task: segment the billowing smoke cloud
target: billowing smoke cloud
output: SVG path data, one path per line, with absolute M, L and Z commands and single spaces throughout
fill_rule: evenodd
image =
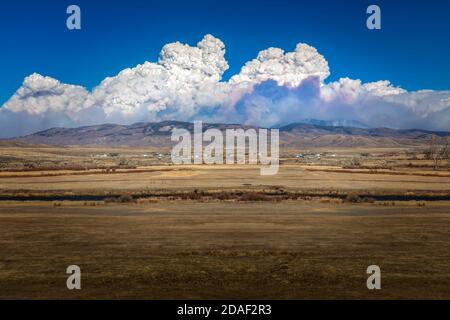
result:
M 428 91 L 408 92 L 385 81 L 368 83 L 346 78 L 330 83 L 324 82 L 330 73 L 327 61 L 316 49 L 305 44 L 298 44 L 293 52 L 286 52 L 277 48 L 271 48 L 261 51 L 256 58 L 245 64 L 240 73 L 231 77 L 229 81 L 222 81 L 223 74 L 229 67 L 225 57 L 225 46 L 221 40 L 207 34 L 195 47 L 177 42 L 163 46 L 158 62 L 146 62 L 133 68 L 125 69 L 115 76 L 104 79 L 91 93 L 83 87 L 61 83 L 55 79 L 34 74 L 26 78 L 22 85 L 0 110 L 1 137 L 22 135 L 54 127 L 70 127 L 110 122 L 127 124 L 140 121 L 180 120 L 185 121 L 199 120 L 223 122 L 243 123 L 268 127 L 282 125 L 308 118 L 327 120 L 356 120 L 373 127 L 418 128 L 434 130 L 450 130 L 450 91 Z
M 85 88 L 79 86 L 63 84 L 52 78 L 48 77 L 44 77 L 38 74 L 32 74 L 24 80 L 23 84 L 11 98 L 5 104 L 0 110 L 0 119 L 1 137 L 10 137 L 45 129 L 56 126 L 67 127 L 91 123 L 92 116 L 94 108 L 90 109 L 87 100 L 89 93 Z
M 225 52 L 225 46 L 220 40 L 208 34 L 195 48 L 178 42 L 164 46 L 160 54 L 158 63 L 147 62 L 132 69 L 123 70 L 115 77 L 105 79 L 92 93 L 93 103 L 103 107 L 107 116 L 122 116 L 126 118 L 146 120 L 160 118 L 163 114 L 167 117 L 184 118 L 189 118 L 196 114 L 202 108 L 213 107 L 222 104 L 226 98 L 226 84 L 220 83 L 223 73 L 229 68 L 224 56 Z
M 314 76 L 323 81 L 330 75 L 328 64 L 324 57 L 318 53 L 316 49 L 305 44 L 298 44 L 294 52 L 284 53 L 284 51 L 278 48 L 271 48 L 262 51 L 258 54 L 257 58 L 245 64 L 240 73 L 232 77 L 230 83 L 234 85 L 244 83 L 252 84 L 259 83 L 269 80 L 274 80 L 281 86 L 295 87 L 300 85 L 304 79 Z
M 79 111 L 84 108 L 84 103 L 89 94 L 87 90 L 82 87 L 73 85 L 61 84 L 58 80 L 48 77 L 44 77 L 38 74 L 33 74 L 25 79 L 22 86 L 4 106 L 12 112 L 25 112 L 35 116 L 50 111 L 57 112 L 64 111 L 70 114 L 74 115 Z

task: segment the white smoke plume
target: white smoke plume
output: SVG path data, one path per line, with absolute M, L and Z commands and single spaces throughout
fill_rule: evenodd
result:
M 144 119 L 158 119 L 158 114 L 165 114 L 180 118 L 190 118 L 202 108 L 220 105 L 226 99 L 226 89 L 224 84 L 220 82 L 223 74 L 228 68 L 228 64 L 224 57 L 225 47 L 222 41 L 208 34 L 194 48 L 178 42 L 164 46 L 160 54 L 158 63 L 147 62 L 132 69 L 125 69 L 114 77 L 105 79 L 92 93 L 93 104 L 97 104 L 103 108 L 107 116 L 123 116 L 127 118 L 135 118 L 137 114 Z
M 261 51 L 257 57 L 244 65 L 240 73 L 231 77 L 229 81 L 223 81 L 222 76 L 229 66 L 225 58 L 225 46 L 222 41 L 208 34 L 195 47 L 177 42 L 164 46 L 157 62 L 146 62 L 133 68 L 125 69 L 115 76 L 106 78 L 90 92 L 83 87 L 61 83 L 55 79 L 34 74 L 26 78 L 20 88 L 0 109 L 0 137 L 18 136 L 53 127 L 71 127 L 111 122 L 126 124 L 143 121 L 179 120 L 184 121 L 197 120 L 242 123 L 264 126 L 278 126 L 308 118 L 327 120 L 356 120 L 373 127 L 414 128 L 450 131 L 450 91 L 428 91 L 408 92 L 384 80 L 365 84 L 358 80 L 345 78 L 329 83 L 325 82 L 330 73 L 327 60 L 314 48 L 305 44 L 298 44 L 293 52 L 285 52 L 278 48 L 271 48 Z
M 78 86 L 63 84 L 57 80 L 49 77 L 44 77 L 36 73 L 25 78 L 22 86 L 18 90 L 4 106 L 7 109 L 13 112 L 25 112 L 31 115 L 39 115 L 48 111 L 58 112 L 63 111 L 70 115 L 75 116 L 77 112 L 84 108 L 84 104 L 89 94 L 87 90 L 82 87 Z
M 258 54 L 257 58 L 245 64 L 240 73 L 232 77 L 230 81 L 232 85 L 247 83 L 252 85 L 256 83 L 260 83 L 269 80 L 274 80 L 281 86 L 297 87 L 306 78 L 314 76 L 323 81 L 330 75 L 328 63 L 323 56 L 318 53 L 316 49 L 308 45 L 299 43 L 294 52 L 284 53 L 284 51 L 278 48 L 270 48 L 262 51 Z

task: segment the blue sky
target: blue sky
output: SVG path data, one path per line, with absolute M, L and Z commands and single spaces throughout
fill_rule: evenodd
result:
M 260 50 L 273 46 L 292 51 L 298 42 L 305 42 L 317 48 L 329 62 L 331 74 L 327 82 L 343 77 L 349 77 L 367 82 L 385 79 L 408 90 L 429 89 L 441 90 L 450 89 L 450 22 L 450 1 L 442 0 L 412 1 L 401 0 L 389 1 L 359 1 L 353 0 L 331 1 L 243 0 L 239 1 L 201 0 L 182 1 L 106 0 L 87 1 L 83 0 L 63 1 L 52 0 L 29 1 L 2 1 L 0 12 L 0 104 L 6 101 L 19 87 L 26 76 L 34 72 L 54 77 L 65 83 L 78 84 L 91 89 L 107 76 L 113 76 L 121 70 L 146 61 L 156 61 L 162 45 L 176 40 L 194 45 L 206 34 L 210 33 L 219 38 L 225 43 L 227 51 L 226 56 L 231 68 L 225 73 L 225 79 L 238 72 L 244 63 L 254 58 Z M 82 31 L 70 31 L 65 28 L 66 9 L 69 4 L 78 4 L 82 11 Z M 365 26 L 366 16 L 365 11 L 369 4 L 378 4 L 382 10 L 382 30 L 370 31 Z

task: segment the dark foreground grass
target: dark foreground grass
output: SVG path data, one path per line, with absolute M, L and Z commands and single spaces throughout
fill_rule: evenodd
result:
M 297 201 L 253 203 L 175 201 L 147 204 L 112 204 L 100 207 L 71 206 L 53 207 L 51 203 L 0 203 L 0 298 L 64 299 L 85 298 L 180 299 L 184 298 L 203 299 L 286 299 L 332 298 L 382 299 L 425 298 L 450 299 L 450 205 L 440 204 L 424 207 L 409 206 L 381 207 L 368 204 L 329 204 L 316 201 Z M 68 291 L 65 286 L 66 279 L 65 268 L 74 263 L 82 268 L 82 291 Z M 382 272 L 382 290 L 375 292 L 366 289 L 366 267 L 373 264 L 380 265 Z

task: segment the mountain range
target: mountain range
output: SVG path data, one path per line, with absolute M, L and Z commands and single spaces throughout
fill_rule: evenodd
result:
M 280 127 L 280 145 L 289 148 L 320 147 L 382 147 L 411 146 L 427 144 L 434 138 L 441 139 L 450 137 L 450 133 L 415 129 L 405 130 L 400 130 L 385 128 L 366 128 L 353 126 L 321 125 L 319 120 L 291 124 Z M 6 140 L 2 142 L 15 143 L 54 145 L 111 146 L 135 146 L 166 147 L 174 145 L 170 138 L 172 130 L 176 128 L 182 128 L 193 132 L 194 123 L 175 121 L 165 121 L 154 123 L 141 122 L 129 125 L 105 124 L 72 128 L 54 128 L 21 137 Z M 235 124 L 223 124 L 203 123 L 203 131 L 212 128 L 222 130 L 240 128 L 246 129 L 250 128 L 259 129 L 255 127 Z

